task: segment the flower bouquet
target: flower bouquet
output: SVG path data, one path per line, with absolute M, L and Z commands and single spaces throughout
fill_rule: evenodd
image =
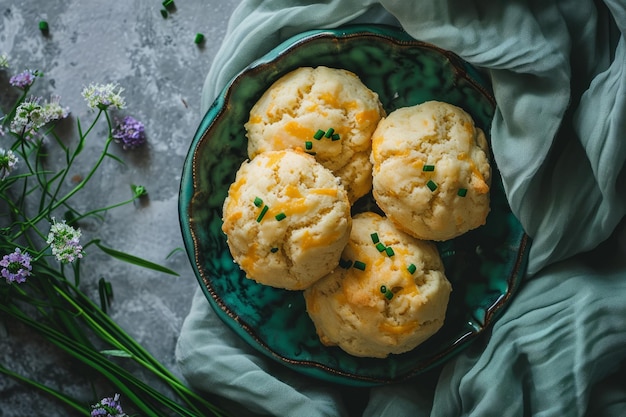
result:
M 112 293 L 111 284 L 102 278 L 99 282 L 99 302 L 94 302 L 80 289 L 81 264 L 88 261 L 87 253 L 94 248 L 116 259 L 167 274 L 178 275 L 168 268 L 106 246 L 98 238 L 82 242 L 81 223 L 91 219 L 101 220 L 103 212 L 147 197 L 147 191 L 143 186 L 131 185 L 132 198 L 112 205 L 83 212 L 74 203 L 78 195 L 108 157 L 122 164 L 124 162 L 108 151 L 112 143 L 117 142 L 125 149 L 133 149 L 145 143 L 144 125 L 129 115 L 114 123 L 111 112 L 124 109 L 123 89 L 116 84 L 93 84 L 83 89 L 82 94 L 95 117 L 86 128 L 76 119 L 78 138 L 72 145 L 58 135 L 56 127 L 60 120 L 69 118 L 69 110 L 61 105 L 59 96 L 46 101 L 29 95 L 32 87 L 43 74 L 38 71 L 27 70 L 10 77 L 10 85 L 19 92 L 19 97 L 11 109 L 0 115 L 0 266 L 0 323 L 18 322 L 39 334 L 47 341 L 80 362 L 115 388 L 115 394 L 101 393 L 96 404 L 85 404 L 58 390 L 11 370 L 10 364 L 0 363 L 0 373 L 42 390 L 85 416 L 125 416 L 122 406 L 141 416 L 226 416 L 224 411 L 190 389 L 152 356 L 106 314 Z M 87 137 L 98 122 L 106 123 L 108 134 L 99 155 L 86 175 L 70 181 L 70 171 L 83 151 Z M 129 371 L 128 361 L 148 371 L 150 377 L 168 390 L 164 393 Z M 52 147 L 63 153 L 64 163 L 60 169 L 47 162 L 47 155 Z M 7 71 L 7 56 L 0 56 L 0 71 Z

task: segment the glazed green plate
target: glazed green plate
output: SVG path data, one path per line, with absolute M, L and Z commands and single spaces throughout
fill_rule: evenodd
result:
M 396 382 L 413 377 L 445 362 L 467 346 L 490 326 L 511 300 L 525 272 L 529 240 L 507 204 L 496 164 L 492 161 L 493 175 L 491 211 L 484 226 L 453 240 L 438 244 L 453 289 L 444 326 L 437 334 L 411 352 L 382 359 L 356 358 L 337 348 L 322 346 L 306 311 L 302 293 L 263 286 L 247 279 L 232 259 L 221 226 L 222 205 L 238 168 L 247 157 L 244 124 L 254 103 L 269 86 L 282 75 L 298 67 L 322 65 L 354 71 L 370 89 L 377 92 L 387 112 L 429 100 L 445 101 L 465 109 L 485 132 L 489 132 L 495 103 L 489 86 L 477 71 L 451 53 L 415 40 L 395 27 L 367 25 L 305 32 L 286 41 L 261 58 L 253 62 L 226 85 L 203 119 L 193 139 L 183 170 L 179 206 L 181 226 L 187 251 L 200 284 L 210 304 L 221 319 L 249 344 L 267 356 L 301 373 L 334 382 L 358 386 L 370 386 Z M 373 204 L 365 198 L 355 210 L 363 210 Z

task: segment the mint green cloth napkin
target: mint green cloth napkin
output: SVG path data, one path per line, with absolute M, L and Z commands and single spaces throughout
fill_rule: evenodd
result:
M 490 335 L 477 342 L 437 372 L 411 382 L 356 392 L 364 403 L 357 413 L 367 416 L 626 416 L 626 221 L 626 42 L 626 5 L 625 1 L 553 0 L 480 1 L 332 0 L 315 2 L 299 0 L 244 0 L 233 14 L 222 45 L 208 73 L 201 98 L 204 112 L 225 84 L 244 67 L 289 36 L 309 29 L 338 26 L 355 22 L 389 23 L 400 25 L 415 38 L 455 52 L 469 62 L 483 69 L 491 79 L 497 104 L 491 131 L 493 155 L 500 169 L 510 205 L 533 240 L 527 278 L 508 309 L 495 324 Z M 354 412 L 344 391 L 293 372 L 256 353 L 218 320 L 199 289 L 182 328 L 176 353 L 182 373 L 193 387 L 230 398 L 255 413 L 280 416 L 346 416 Z

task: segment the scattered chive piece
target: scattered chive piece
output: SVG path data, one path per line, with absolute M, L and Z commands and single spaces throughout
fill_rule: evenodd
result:
M 339 266 L 345 269 L 349 269 L 352 265 L 352 261 L 343 259 L 340 259 L 339 264 Z
M 394 256 L 395 254 L 395 253 L 392 247 L 386 247 L 385 250 L 386 254 L 390 257 Z
M 168 17 L 168 13 L 167 10 L 163 9 L 161 9 L 160 12 L 163 18 L 167 18 Z
M 416 267 L 414 264 L 410 264 L 407 268 L 407 269 L 411 275 L 412 274 L 415 273 L 417 268 Z
M 313 143 L 311 141 L 307 141 L 306 140 L 305 145 L 306 150 L 311 150 L 313 146 Z
M 465 197 L 467 193 L 467 189 L 463 188 L 460 188 L 457 193 L 457 195 L 461 197 Z
M 204 40 L 204 35 L 201 33 L 197 33 L 195 36 L 194 42 L 197 44 L 199 44 L 203 42 Z
M 315 139 L 319 140 L 324 136 L 325 132 L 323 130 L 319 129 L 313 136 Z
M 326 132 L 324 136 L 327 138 L 331 138 L 334 133 L 334 128 L 329 128 Z
M 375 232 L 370 235 L 373 242 L 374 244 L 379 243 L 379 237 L 377 233 Z
M 335 133 L 335 135 L 334 133 L 331 137 L 332 141 L 335 141 L 340 140 L 340 135 Z
M 381 285 L 380 290 L 381 294 L 382 292 L 383 294 L 387 292 L 387 289 L 385 285 Z
M 380 242 L 376 244 L 376 247 L 379 252 L 382 252 L 386 250 L 386 249 L 385 245 L 381 242 Z
M 48 21 L 40 21 L 38 25 L 39 29 L 43 32 L 47 32 L 49 30 L 49 26 L 47 22 Z
M 434 165 L 424 165 L 423 167 L 423 171 L 427 172 L 431 172 L 434 171 L 435 167 Z
M 164 0 L 162 3 L 163 6 L 167 9 L 174 7 L 174 1 L 172 0 Z
M 277 221 L 281 221 L 286 218 L 286 214 L 282 212 L 278 214 L 275 217 Z
M 259 222 L 261 222 L 263 218 L 269 209 L 270 208 L 266 205 L 265 205 L 258 216 L 256 221 Z
M 363 271 L 366 269 L 366 265 L 364 262 L 358 261 L 354 261 L 353 267 L 362 271 Z
M 388 291 L 384 294 L 387 299 L 390 300 L 392 299 L 394 295 L 392 291 Z
M 436 183 L 434 181 L 430 180 L 427 183 L 428 188 L 432 191 L 435 191 L 438 187 Z
M 279 249 L 276 247 L 274 247 L 270 249 L 271 254 L 272 253 L 274 253 L 278 252 Z
M 254 205 L 257 207 L 261 207 L 262 203 L 263 205 L 263 200 L 259 197 L 255 197 L 254 201 Z

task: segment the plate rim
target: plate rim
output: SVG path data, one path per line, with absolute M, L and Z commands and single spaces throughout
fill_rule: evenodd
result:
M 475 68 L 452 52 L 438 47 L 432 44 L 414 39 L 399 27 L 379 24 L 357 24 L 331 29 L 316 29 L 304 31 L 285 40 L 252 62 L 230 79 L 217 96 L 203 117 L 195 133 L 184 162 L 179 192 L 179 219 L 185 248 L 195 275 L 209 304 L 224 323 L 253 348 L 294 370 L 309 376 L 333 382 L 355 386 L 372 386 L 394 383 L 413 378 L 439 365 L 466 348 L 490 328 L 517 291 L 522 281 L 528 257 L 528 250 L 531 239 L 526 233 L 522 232 L 513 267 L 506 279 L 507 291 L 499 296 L 485 311 L 485 323 L 480 329 L 468 330 L 456 338 L 455 342 L 412 369 L 392 378 L 361 375 L 337 369 L 319 362 L 307 360 L 296 360 L 283 356 L 274 350 L 260 337 L 252 326 L 240 319 L 239 315 L 230 309 L 216 292 L 211 283 L 210 276 L 205 276 L 205 272 L 199 265 L 200 258 L 198 240 L 189 221 L 192 216 L 191 209 L 195 186 L 197 149 L 200 143 L 205 140 L 211 127 L 224 113 L 233 88 L 243 77 L 262 69 L 274 60 L 287 54 L 304 44 L 323 38 L 346 38 L 360 36 L 371 36 L 377 38 L 382 38 L 402 46 L 418 46 L 436 51 L 452 61 L 456 74 L 468 81 L 486 97 L 495 108 L 495 99 L 492 93 L 483 86 L 488 83 Z

